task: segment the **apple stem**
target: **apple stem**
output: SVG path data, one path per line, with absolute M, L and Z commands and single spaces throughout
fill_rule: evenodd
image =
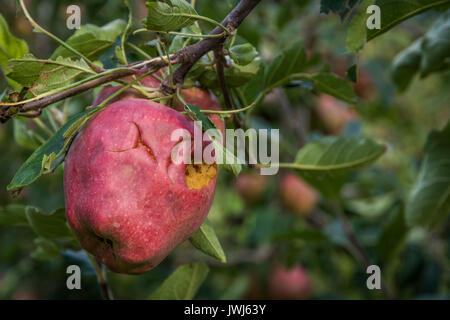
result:
M 97 276 L 97 280 L 104 300 L 114 300 L 112 292 L 109 286 L 105 268 L 101 262 L 90 254 L 88 254 L 90 260 L 93 266 Z
M 97 278 L 103 297 L 104 300 L 114 300 L 111 289 L 110 289 L 107 278 L 106 273 L 105 267 L 99 262 L 97 260 L 97 262 L 99 266 L 100 272 L 97 273 Z

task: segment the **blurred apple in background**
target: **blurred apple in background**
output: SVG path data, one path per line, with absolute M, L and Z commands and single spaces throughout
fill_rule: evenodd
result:
M 241 197 L 243 199 L 248 203 L 253 204 L 259 202 L 262 198 L 268 186 L 268 180 L 267 176 L 261 175 L 256 172 L 246 172 L 239 175 L 237 179 L 236 185 L 236 189 L 238 193 Z
M 308 216 L 315 208 L 317 204 L 318 200 L 318 195 L 316 191 L 301 178 L 297 175 L 293 173 L 288 173 L 283 176 L 281 181 L 280 190 L 281 201 L 284 207 L 293 212 L 302 216 Z
M 270 299 L 289 300 L 306 299 L 310 296 L 312 289 L 312 283 L 307 271 L 304 268 L 297 264 L 290 268 L 286 268 L 279 266 L 274 267 L 269 277 L 269 283 L 268 290 Z
M 320 95 L 315 106 L 315 110 L 323 125 L 326 132 L 336 135 L 339 135 L 350 121 L 358 119 L 358 115 L 354 109 L 350 109 L 348 105 L 343 102 L 332 97 L 327 95 Z
M 357 82 L 352 84 L 352 85 L 357 96 L 358 96 L 363 99 L 370 100 L 371 100 L 375 97 L 377 89 L 376 89 L 374 81 L 371 74 L 366 70 L 364 69 L 360 69 L 358 73 L 358 80 Z

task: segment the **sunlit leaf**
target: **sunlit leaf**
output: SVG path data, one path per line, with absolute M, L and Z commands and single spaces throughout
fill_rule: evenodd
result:
M 196 248 L 208 255 L 213 257 L 224 263 L 226 262 L 226 257 L 221 245 L 214 230 L 208 221 L 205 221 L 202 225 L 190 239 L 191 244 Z
M 64 208 L 56 210 L 49 214 L 43 212 L 39 209 L 35 207 L 29 206 L 26 209 L 26 216 L 29 223 L 34 232 L 41 237 L 50 239 L 59 238 L 69 238 L 74 237 L 67 223 Z
M 341 100 L 345 101 L 349 103 L 354 103 L 356 100 L 356 95 L 348 80 L 343 79 L 338 77 L 331 73 L 320 73 L 313 76 L 314 88 L 316 90 L 330 95 Z
M 381 156 L 385 151 L 385 146 L 379 144 L 367 138 L 346 136 L 341 136 L 337 137 L 327 137 L 313 141 L 304 146 L 297 154 L 295 162 L 302 176 L 310 183 L 323 193 L 329 195 L 336 195 L 345 180 L 346 174 L 353 170 L 363 167 L 373 162 Z
M 25 87 L 27 87 L 27 92 L 34 96 L 65 86 L 71 83 L 82 73 L 92 73 L 92 71 L 84 61 L 80 60 L 73 60 L 69 58 L 62 58 L 60 57 L 55 60 L 44 60 L 38 59 L 31 55 L 26 55 L 21 59 L 13 59 L 8 61 L 6 67 L 7 77 L 15 81 Z
M 0 67 L 3 68 L 5 67 L 6 63 L 9 59 L 13 59 L 20 58 L 28 52 L 28 47 L 26 42 L 13 36 L 10 32 L 6 21 L 0 13 Z
M 14 176 L 7 189 L 11 191 L 25 187 L 32 183 L 47 171 L 52 171 L 60 164 L 60 161 L 54 161 L 50 162 L 47 160 L 51 159 L 55 160 L 63 156 L 73 136 L 74 135 L 64 136 L 65 132 L 75 123 L 79 123 L 80 120 L 84 120 L 87 116 L 91 116 L 95 109 L 91 109 L 80 113 L 73 117 L 67 122 L 49 139 L 45 143 L 32 153 L 30 157 L 26 161 L 19 169 Z
M 199 16 L 198 15 L 194 8 L 187 2 L 183 0 L 168 0 L 165 2 L 158 1 L 147 1 L 148 14 L 146 19 L 143 22 L 147 29 L 154 31 L 172 31 L 180 29 L 194 23 L 196 20 L 195 16 Z
M 125 20 L 116 19 L 101 27 L 90 24 L 84 25 L 71 36 L 66 42 L 70 46 L 91 60 L 96 60 L 107 50 L 112 47 L 116 39 L 124 30 L 126 26 Z M 56 60 L 57 57 L 72 58 L 80 58 L 73 53 L 60 45 L 51 56 L 51 60 Z

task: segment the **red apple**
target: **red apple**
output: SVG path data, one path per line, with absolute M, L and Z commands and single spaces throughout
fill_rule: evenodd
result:
M 312 213 L 315 208 L 317 204 L 318 198 L 317 192 L 309 185 L 302 179 L 297 175 L 292 173 L 288 173 L 282 177 L 280 189 L 281 200 L 283 205 L 288 209 L 293 212 L 302 216 L 307 216 Z
M 263 176 L 255 172 L 248 172 L 246 173 L 241 173 L 238 177 L 236 183 L 236 189 L 238 193 L 246 202 L 251 203 L 255 203 L 261 200 L 268 185 L 268 181 L 267 176 Z
M 163 105 L 144 99 L 129 98 L 121 100 L 112 104 L 93 118 L 86 127 L 75 139 L 66 158 L 64 177 L 64 186 L 68 221 L 83 248 L 95 256 L 112 271 L 121 273 L 136 274 L 145 272 L 155 267 L 169 254 L 172 249 L 190 237 L 200 226 L 208 214 L 213 198 L 215 190 L 217 168 L 215 164 L 211 165 L 203 164 L 197 165 L 175 164 L 171 159 L 172 150 L 178 142 L 171 141 L 171 133 L 177 129 L 186 129 L 193 135 L 193 122 L 178 112 Z
M 315 106 L 316 111 L 327 132 L 334 134 L 340 134 L 347 124 L 351 121 L 357 119 L 357 114 L 354 110 L 349 108 L 346 104 L 337 99 L 327 95 L 321 95 L 318 100 Z
M 287 300 L 306 299 L 310 296 L 312 288 L 312 284 L 309 276 L 306 270 L 299 265 L 296 265 L 288 269 L 278 266 L 274 267 L 269 277 L 269 295 L 271 299 Z

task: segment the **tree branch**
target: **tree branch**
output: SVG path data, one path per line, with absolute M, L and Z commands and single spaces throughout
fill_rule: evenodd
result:
M 303 147 L 306 142 L 305 132 L 302 119 L 299 118 L 297 113 L 293 109 L 289 100 L 285 92 L 280 87 L 274 90 L 279 100 L 283 115 L 284 115 L 285 119 L 292 130 L 293 130 L 297 137 L 298 141 L 297 145 L 299 148 Z
M 216 71 L 220 88 L 221 88 L 221 91 L 224 98 L 224 102 L 227 109 L 228 110 L 234 109 L 233 108 L 233 107 L 228 88 L 226 82 L 225 77 L 225 73 L 224 69 L 225 65 L 225 60 L 222 47 L 217 48 L 219 49 L 214 50 L 214 56 L 216 67 Z
M 23 104 L 9 105 L 4 103 L 0 103 L 0 122 L 4 123 L 19 113 L 22 113 L 34 110 L 38 112 L 44 108 L 54 103 L 79 94 L 106 83 L 113 81 L 132 75 L 140 74 L 144 72 L 156 71 L 170 64 L 180 64 L 173 75 L 173 83 L 175 87 L 183 83 L 185 76 L 196 62 L 206 53 L 217 48 L 221 47 L 227 38 L 227 34 L 223 32 L 222 28 L 216 27 L 209 35 L 217 35 L 224 34 L 220 37 L 206 38 L 195 44 L 184 48 L 178 51 L 170 56 L 170 61 L 165 57 L 160 57 L 134 64 L 129 65 L 127 70 L 122 71 L 106 75 L 72 88 L 56 93 L 35 101 L 25 102 Z M 221 23 L 224 26 L 232 33 L 242 22 L 261 0 L 242 0 L 227 16 Z M 166 78 L 161 85 L 161 90 L 165 93 L 174 94 L 175 88 L 170 87 L 168 78 Z
M 212 50 L 222 47 L 227 37 L 222 28 L 217 27 L 211 31 L 209 35 L 216 35 L 223 34 L 222 37 L 205 38 L 197 43 L 182 49 L 184 51 L 186 62 L 176 69 L 173 75 L 173 82 L 174 86 L 182 84 L 186 75 L 193 66 L 203 55 Z M 221 23 L 224 26 L 233 34 L 235 29 L 236 29 L 261 0 L 242 0 L 227 16 Z M 166 78 L 161 85 L 162 91 L 166 94 L 173 94 L 176 89 L 169 86 L 169 78 Z

